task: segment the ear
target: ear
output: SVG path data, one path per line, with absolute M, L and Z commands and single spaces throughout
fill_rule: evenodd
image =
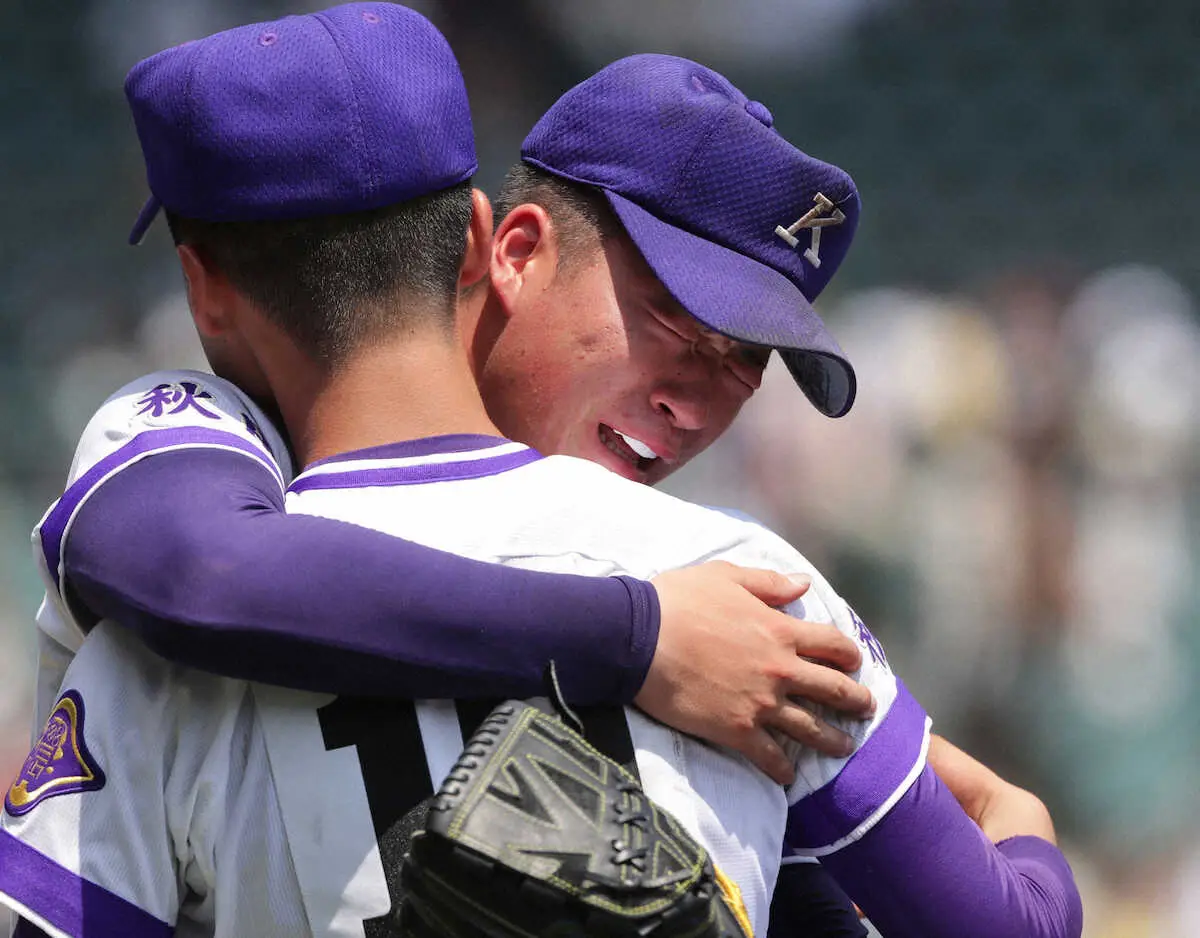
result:
M 468 228 L 466 248 L 457 286 L 461 290 L 472 286 L 480 281 L 487 275 L 492 245 L 493 215 L 491 205 L 485 193 L 478 189 L 472 189 L 472 217 Z
M 217 338 L 228 332 L 232 325 L 231 312 L 227 302 L 228 282 L 203 254 L 191 245 L 181 244 L 176 249 L 184 276 L 189 307 L 198 332 L 202 337 Z
M 558 265 L 559 248 L 556 230 L 550 217 L 543 207 L 532 202 L 515 206 L 501 222 L 494 235 L 489 269 L 493 290 L 508 315 L 512 315 L 522 294 L 529 290 L 539 294 L 553 279 Z

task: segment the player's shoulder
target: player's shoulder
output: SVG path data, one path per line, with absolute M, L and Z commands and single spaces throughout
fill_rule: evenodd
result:
M 241 450 L 263 462 L 285 480 L 291 476 L 290 458 L 280 432 L 253 400 L 234 384 L 215 375 L 189 370 L 161 370 L 144 375 L 119 388 L 100 405 L 80 436 L 68 480 L 72 483 L 101 463 L 120 463 L 124 457 L 140 454 L 144 451 L 193 446 L 214 446 Z
M 691 502 L 650 486 L 628 480 L 592 462 L 568 456 L 553 456 L 543 461 L 547 469 L 559 477 L 556 481 L 571 488 L 576 497 L 587 502 L 597 514 L 605 514 L 608 524 L 635 527 L 660 549 L 668 543 L 694 554 L 691 563 L 709 559 L 723 559 L 743 565 L 758 566 L 786 573 L 811 572 L 811 564 L 789 543 L 764 525 L 748 516 Z

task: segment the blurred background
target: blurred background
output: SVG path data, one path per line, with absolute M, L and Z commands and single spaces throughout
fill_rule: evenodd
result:
M 669 485 L 687 498 L 746 509 L 785 535 L 819 565 L 870 625 L 943 733 L 1048 800 L 1085 892 L 1089 938 L 1200 935 L 1200 546 L 1197 430 L 1200 399 L 1200 185 L 1200 7 L 1189 0 L 977 0 L 969 5 L 936 0 L 419 0 L 457 50 L 475 106 L 483 188 L 494 190 L 525 132 L 559 93 L 610 59 L 636 51 L 677 52 L 713 65 L 771 108 L 785 137 L 854 174 L 865 206 L 855 248 L 818 305 L 859 370 L 859 402 L 844 420 L 820 419 L 777 368 L 724 441 Z M 328 5 L 297 0 L 70 0 L 55 5 L 7 4 L 0 42 L 0 331 L 0 779 L 15 774 L 29 742 L 34 611 L 41 591 L 29 557 L 28 531 L 62 487 L 75 440 L 98 402 L 129 379 L 159 367 L 202 367 L 163 224 L 135 251 L 124 240 L 146 193 L 139 150 L 120 89 L 127 68 L 158 49 L 232 25 Z

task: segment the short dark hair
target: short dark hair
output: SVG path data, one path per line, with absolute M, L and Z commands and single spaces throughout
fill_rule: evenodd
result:
M 566 267 L 579 255 L 579 250 L 597 237 L 603 239 L 624 234 L 624 229 L 600 191 L 595 187 L 565 179 L 531 164 L 520 161 L 508 170 L 497 195 L 494 214 L 497 224 L 518 205 L 529 203 L 541 205 L 553 221 L 560 245 L 560 258 Z
M 214 222 L 183 218 L 168 211 L 167 218 L 175 243 L 197 247 L 243 293 L 317 361 L 330 368 L 367 340 L 396 327 L 405 317 L 402 299 L 419 298 L 437 301 L 437 311 L 445 314 L 444 325 L 452 324 L 458 275 L 464 254 L 472 209 L 471 183 L 465 182 L 440 192 L 374 210 L 293 220 Z

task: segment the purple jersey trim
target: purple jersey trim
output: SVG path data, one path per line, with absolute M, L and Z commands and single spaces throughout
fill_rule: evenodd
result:
M 542 459 L 541 454 L 534 450 L 526 448 L 519 451 L 496 456 L 437 463 L 417 463 L 395 466 L 378 466 L 356 470 L 347 464 L 347 469 L 300 475 L 289 487 L 289 492 L 296 493 L 315 490 L 407 485 L 473 479 L 499 474 Z
M 821 860 L 882 934 L 896 938 L 1077 938 L 1082 934 L 1082 904 L 1069 866 L 1058 848 L 1035 837 L 1018 837 L 993 845 L 960 806 L 929 765 L 888 814 L 861 839 Z
M 176 448 L 197 447 L 216 447 L 244 452 L 272 470 L 283 487 L 284 483 L 277 465 L 257 447 L 233 433 L 200 427 L 186 427 L 145 431 L 94 465 L 71 485 L 48 512 L 38 527 L 42 550 L 47 569 L 57 589 L 61 589 L 61 561 L 62 545 L 77 512 L 100 484 L 115 472 L 147 456 Z
M 927 734 L 927 715 L 901 681 L 897 680 L 897 695 L 884 719 L 833 780 L 790 807 L 785 842 L 797 851 L 827 852 L 862 834 L 861 828 L 902 794 L 912 782 L 923 763 Z
M 173 927 L 112 892 L 69 871 L 6 831 L 0 829 L 0 890 L 21 907 L 20 914 L 30 913 L 52 928 L 78 938 L 168 938 L 175 933 Z
M 340 453 L 314 462 L 306 467 L 306 471 L 316 467 L 357 460 L 373 459 L 419 458 L 439 454 L 479 451 L 502 446 L 512 445 L 513 441 L 506 438 L 481 434 L 447 434 L 397 442 Z

